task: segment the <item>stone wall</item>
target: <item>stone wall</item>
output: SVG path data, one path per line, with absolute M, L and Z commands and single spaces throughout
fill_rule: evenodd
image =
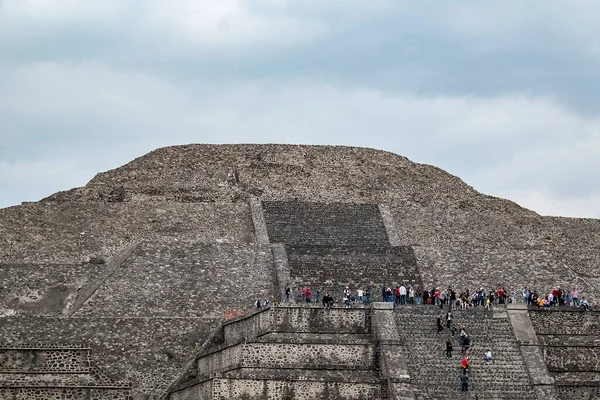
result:
M 44 202 L 24 204 L 18 207 L 0 209 L 0 263 L 12 264 L 51 264 L 55 263 L 76 264 L 86 262 L 92 256 L 110 257 L 133 240 L 156 235 L 170 237 L 190 235 L 198 241 L 209 242 L 241 242 L 250 243 L 254 241 L 252 222 L 249 205 L 245 203 L 213 204 L 151 203 L 113 203 L 95 202 L 89 203 Z
M 103 389 L 87 388 L 0 388 L 0 399 L 23 400 L 37 400 L 58 399 L 81 400 L 131 400 L 128 389 L 117 388 L 113 389 L 101 388 Z
M 546 250 L 536 250 L 530 249 L 518 250 L 508 247 L 467 245 L 441 248 L 437 247 L 415 246 L 415 252 L 420 273 L 426 286 L 441 285 L 449 285 L 454 288 L 476 290 L 482 287 L 486 290 L 490 288 L 506 287 L 509 292 L 515 291 L 519 301 L 524 287 L 535 289 L 540 293 L 547 293 L 557 286 L 565 288 L 579 287 L 582 292 L 591 296 L 596 294 L 580 278 L 554 257 L 552 253 Z
M 247 244 L 209 244 L 181 239 L 143 242 L 122 265 L 74 315 L 89 317 L 201 317 L 216 320 L 220 319 L 226 310 L 246 310 L 254 305 L 256 298 L 269 299 L 276 291 L 276 287 L 273 259 L 268 245 L 259 246 Z
M 600 314 L 598 310 L 587 311 L 579 309 L 565 308 L 553 308 L 551 309 L 530 309 L 529 314 L 539 340 L 545 349 L 544 356 L 548 369 L 555 380 L 555 384 L 561 399 L 600 399 L 600 344 L 597 339 L 600 332 Z
M 357 334 L 370 333 L 370 328 L 369 313 L 363 309 L 348 309 L 338 308 L 330 309 L 327 313 L 323 313 L 320 309 L 314 308 L 296 308 L 279 307 L 271 309 L 272 313 L 273 323 L 272 330 L 276 332 L 301 332 L 316 333 Z
M 8 315 L 16 313 L 22 315 L 60 315 L 74 300 L 80 291 L 85 287 L 98 275 L 106 269 L 106 265 L 80 264 L 0 264 L 0 307 L 0 314 Z
M 84 343 L 94 350 L 94 358 L 99 368 L 106 373 L 116 383 L 127 381 L 131 382 L 134 388 L 134 393 L 145 394 L 156 393 L 173 381 L 194 350 L 199 347 L 216 324 L 211 326 L 214 320 L 202 318 L 72 318 L 29 317 L 0 317 L 0 330 L 5 344 L 30 343 L 34 344 L 45 343 L 69 344 Z
M 471 286 L 487 286 L 488 282 L 514 282 L 519 290 L 526 281 L 530 287 L 550 289 L 561 282 L 585 288 L 586 293 L 597 302 L 596 293 L 600 293 L 599 267 L 600 263 L 600 220 L 567 218 L 543 217 L 510 207 L 508 202 L 490 198 L 484 202 L 481 198 L 457 200 L 443 205 L 393 201 L 387 203 L 392 212 L 399 238 L 402 243 L 419 245 L 415 249 L 419 257 L 419 266 L 426 283 L 439 276 L 455 275 L 456 270 L 461 271 L 460 266 L 475 273 L 465 277 Z M 429 259 L 437 266 L 428 273 Z M 506 278 L 498 274 L 507 269 Z
M 187 387 L 182 388 L 174 392 L 170 393 L 169 400 L 191 400 L 208 399 L 212 399 L 213 393 L 213 380 L 206 380 L 206 381 Z
M 15 372 L 32 372 L 39 373 L 58 372 L 81 373 L 90 371 L 89 349 L 81 348 L 51 348 L 39 350 L 35 349 L 7 348 L 0 348 L 0 372 L 6 373 Z
M 291 398 L 299 400 L 330 399 L 350 400 L 354 399 L 358 400 L 377 399 L 381 398 L 381 385 L 377 383 L 356 383 L 350 382 L 344 383 L 309 380 L 270 380 L 248 379 L 219 379 L 214 382 L 213 400 L 245 399 L 249 400 L 276 399 L 287 399 Z

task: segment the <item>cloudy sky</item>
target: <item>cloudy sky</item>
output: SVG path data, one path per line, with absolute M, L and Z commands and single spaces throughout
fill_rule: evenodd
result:
M 422 163 L 433 164 L 457 175 L 481 192 L 510 199 L 541 214 L 600 218 L 600 0 L 541 1 L 315 0 L 0 0 L 0 207 L 38 200 L 55 192 L 86 184 L 97 172 L 117 167 L 160 146 L 190 143 L 256 143 L 268 142 L 365 146 L 388 150 Z

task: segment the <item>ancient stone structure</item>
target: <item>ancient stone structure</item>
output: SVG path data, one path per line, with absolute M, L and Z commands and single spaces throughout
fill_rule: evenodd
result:
M 49 345 L 27 345 L 5 346 L 0 347 L 0 399 L 16 399 L 43 400 L 51 398 L 70 399 L 127 400 L 131 399 L 129 384 L 114 382 L 99 370 L 93 363 L 91 359 L 91 349 L 83 346 L 71 345 Z
M 386 399 L 455 398 L 459 394 L 454 361 L 439 357 L 441 342 L 430 326 L 437 311 L 427 306 L 394 310 L 382 302 L 366 308 L 323 310 L 276 306 L 222 323 L 224 319 L 249 312 L 257 298 L 279 304 L 286 284 L 293 288 L 292 303 L 300 286 L 331 293 L 338 301 L 343 287 L 370 289 L 376 302 L 380 301 L 380 286 L 403 283 L 416 288 L 451 285 L 456 288 L 505 287 L 518 293 L 524 286 L 546 292 L 555 286 L 576 287 L 594 303 L 600 301 L 600 220 L 542 217 L 511 202 L 481 194 L 447 172 L 386 152 L 360 148 L 280 145 L 191 145 L 159 149 L 122 167 L 98 175 L 84 187 L 58 193 L 38 202 L 0 210 L 0 366 L 0 398 L 149 398 L 278 398 Z M 473 365 L 472 388 L 485 399 L 525 398 L 576 399 L 599 398 L 600 381 L 597 310 L 528 310 L 512 305 L 492 312 L 457 311 L 457 319 L 470 325 L 477 353 L 490 346 L 499 358 L 495 365 Z M 58 370 L 35 372 L 41 361 L 68 357 Z M 93 369 L 76 369 L 88 361 L 90 349 L 94 355 Z M 18 369 L 24 360 L 33 360 L 26 372 Z

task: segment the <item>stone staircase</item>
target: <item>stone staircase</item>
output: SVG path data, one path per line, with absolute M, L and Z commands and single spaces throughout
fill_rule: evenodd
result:
M 114 383 L 97 368 L 93 364 L 91 358 L 91 349 L 83 346 L 63 345 L 4 345 L 0 346 L 0 400 L 22 400 L 62 399 L 81 400 L 131 400 L 131 390 L 128 384 Z
M 377 204 L 331 203 L 320 203 L 285 201 L 264 201 L 262 205 L 269 238 L 271 243 L 281 243 L 299 245 L 315 245 L 334 246 L 338 245 L 353 246 L 371 245 L 382 246 L 389 246 L 389 242 L 382 217 Z
M 460 364 L 462 357 L 457 334 L 453 337 L 447 328 L 438 336 L 435 322 L 435 318 L 441 315 L 444 320 L 446 311 L 434 306 L 401 306 L 396 309 L 396 317 L 404 349 L 407 356 L 408 371 L 412 385 L 415 389 L 415 399 L 420 400 L 442 399 L 446 400 L 463 398 L 487 400 L 498 399 L 524 400 L 534 398 L 533 391 L 520 349 L 505 311 L 463 310 L 453 310 L 454 319 L 457 325 L 464 324 L 471 340 L 470 355 L 471 368 L 468 393 L 460 392 L 460 378 L 462 371 Z M 452 359 L 445 358 L 445 344 L 449 337 L 452 341 L 454 349 Z M 488 349 L 492 351 L 495 359 L 494 363 L 483 361 L 482 357 Z
M 371 245 L 349 246 L 286 245 L 290 275 L 296 284 L 300 286 L 309 286 L 313 290 L 328 291 L 338 297 L 346 286 L 350 286 L 354 292 L 357 288 L 370 289 L 374 299 L 380 299 L 380 284 L 390 285 L 394 282 L 401 282 L 407 286 L 416 287 L 423 287 L 418 271 L 413 249 L 407 246 L 388 247 Z
M 339 301 L 344 288 L 348 285 L 355 294 L 358 288 L 370 289 L 373 300 L 380 300 L 381 285 L 389 286 L 396 283 L 419 288 L 423 288 L 413 248 L 409 246 L 392 246 L 390 242 L 382 214 L 378 204 L 329 203 L 320 203 L 285 201 L 263 201 L 262 208 L 268 238 L 271 243 L 281 243 L 285 245 L 290 282 L 294 289 L 309 286 L 314 294 L 318 291 L 333 294 L 335 300 Z
M 185 374 L 170 389 L 166 398 L 173 400 L 204 399 L 258 399 L 365 399 L 387 399 L 387 382 L 380 377 L 376 344 L 372 339 L 370 321 L 370 309 L 354 309 L 334 308 L 330 310 L 305 307 L 272 307 L 261 312 L 226 323 L 212 341 L 205 346 Z

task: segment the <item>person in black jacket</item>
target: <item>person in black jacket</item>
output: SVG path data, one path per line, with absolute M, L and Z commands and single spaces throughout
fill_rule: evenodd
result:
M 451 358 L 452 356 L 452 352 L 453 348 L 452 344 L 450 340 L 449 339 L 446 343 L 446 358 Z
M 464 374 L 460 376 L 461 386 L 461 391 L 466 392 L 468 391 L 468 386 L 469 376 L 466 374 Z

